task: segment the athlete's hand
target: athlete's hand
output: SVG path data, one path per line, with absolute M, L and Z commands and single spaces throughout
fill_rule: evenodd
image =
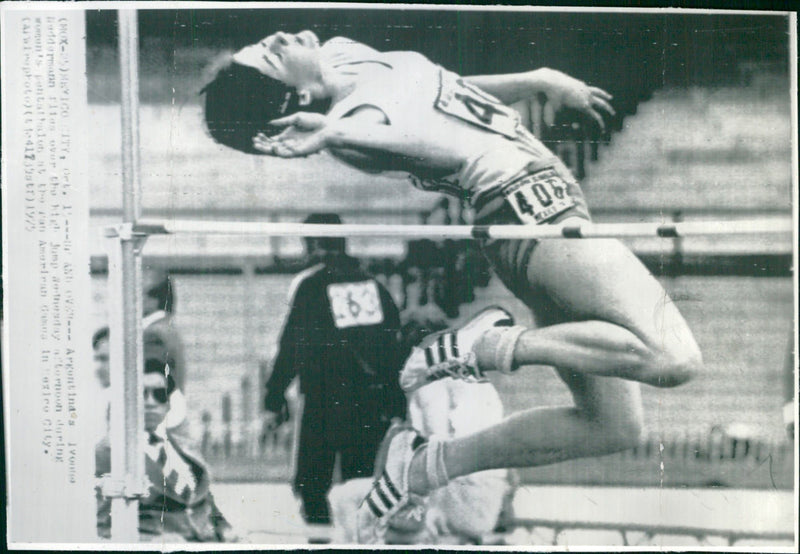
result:
M 299 132 L 293 129 L 289 129 L 276 136 L 269 137 L 260 132 L 253 140 L 253 145 L 256 150 L 264 154 L 278 157 L 287 158 L 305 157 L 324 150 L 326 146 L 326 140 L 323 133 L 317 132 Z
M 287 158 L 307 156 L 321 151 L 326 148 L 327 133 L 326 135 L 327 118 L 323 114 L 304 112 L 298 112 L 289 116 L 271 121 L 272 126 L 287 127 L 277 135 L 270 137 L 260 132 L 253 140 L 253 147 L 264 154 Z
M 546 90 L 547 102 L 544 108 L 544 120 L 547 125 L 553 125 L 555 121 L 555 114 L 562 106 L 578 110 L 591 117 L 597 122 L 602 130 L 606 130 L 602 112 L 612 116 L 616 114 L 609 102 L 614 97 L 604 90 L 587 84 L 580 80 L 574 78 L 559 71 L 547 68 L 539 71 L 546 71 L 548 86 Z
M 303 131 L 313 131 L 323 128 L 327 123 L 328 119 L 324 114 L 309 112 L 296 112 L 296 113 L 277 119 L 271 121 L 270 124 L 281 127 L 294 128 Z

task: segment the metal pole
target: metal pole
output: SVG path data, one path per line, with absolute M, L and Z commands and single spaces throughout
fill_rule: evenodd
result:
M 593 223 L 585 222 L 557 225 L 433 225 L 351 224 L 311 224 L 279 222 L 188 220 L 139 220 L 134 227 L 135 231 L 148 234 L 210 234 L 333 237 L 370 237 L 479 239 L 484 238 L 499 239 L 600 238 L 647 237 L 673 238 L 684 236 L 703 236 L 757 234 L 790 234 L 794 228 L 791 218 L 773 218 L 719 221 L 686 221 L 671 223 Z
M 138 118 L 139 96 L 138 63 L 138 39 L 137 14 L 135 10 L 119 10 L 119 44 L 121 87 L 122 158 L 123 182 L 123 223 L 133 223 L 140 217 L 140 171 L 139 148 L 139 122 Z
M 143 432 L 144 424 L 142 386 L 143 359 L 141 317 L 142 306 L 141 291 L 141 261 L 138 251 L 140 240 L 131 233 L 120 232 L 117 236 L 117 247 L 111 246 L 109 254 L 109 299 L 114 298 L 115 302 L 110 307 L 110 344 L 113 364 L 111 368 L 112 394 L 110 441 L 112 464 L 112 479 L 123 486 L 120 494 L 112 498 L 112 540 L 120 542 L 138 541 L 138 498 L 143 492 L 144 475 Z M 123 222 L 122 229 L 135 223 L 139 215 L 140 184 L 139 179 L 138 80 L 138 48 L 137 15 L 135 10 L 118 10 L 121 88 L 122 160 L 123 188 L 122 192 Z

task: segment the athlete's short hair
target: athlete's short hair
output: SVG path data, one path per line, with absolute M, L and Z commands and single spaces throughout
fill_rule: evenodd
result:
M 298 105 L 297 95 L 288 87 L 279 81 L 260 73 L 257 69 L 231 61 L 219 70 L 213 80 L 200 90 L 200 94 L 205 94 L 205 115 L 206 127 L 214 140 L 218 142 L 247 154 L 259 154 L 253 147 L 253 137 L 262 132 L 268 133 L 274 129 L 269 122 L 291 112 L 297 111 Z
M 199 92 L 205 95 L 204 116 L 206 127 L 212 138 L 219 143 L 248 154 L 262 154 L 253 147 L 252 140 L 261 131 L 270 136 L 282 130 L 269 124 L 273 120 L 296 112 L 300 109 L 299 98 L 295 90 L 276 79 L 266 76 L 254 68 L 233 61 L 233 55 L 227 52 L 212 62 L 212 67 L 221 67 L 214 74 L 213 78 Z M 323 113 L 327 112 L 331 104 L 330 100 L 315 100 L 310 105 L 302 106 L 303 111 Z
M 259 154 L 253 147 L 252 140 L 260 131 L 270 134 L 276 129 L 268 123 L 282 116 L 297 111 L 299 106 L 297 94 L 289 87 L 277 80 L 264 75 L 254 68 L 231 61 L 218 70 L 214 78 L 200 92 L 205 95 L 204 112 L 206 126 L 212 138 L 221 144 L 249 154 Z

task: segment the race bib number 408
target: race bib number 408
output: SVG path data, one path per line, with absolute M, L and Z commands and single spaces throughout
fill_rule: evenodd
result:
M 503 192 L 506 198 L 513 208 L 522 222 L 537 224 L 542 223 L 575 205 L 575 200 L 568 195 L 567 184 L 561 176 L 552 168 L 547 168 L 524 176 L 511 183 Z
M 375 325 L 383 322 L 384 317 L 380 300 L 379 292 L 375 281 L 369 280 L 364 282 L 350 283 L 337 283 L 328 285 L 327 292 L 335 326 L 340 329 L 358 326 Z

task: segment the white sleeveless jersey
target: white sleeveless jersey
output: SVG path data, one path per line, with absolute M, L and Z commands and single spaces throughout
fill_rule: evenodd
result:
M 322 51 L 328 62 L 341 72 L 363 78 L 350 95 L 332 107 L 330 116 L 345 117 L 360 107 L 369 106 L 381 110 L 393 126 L 408 130 L 409 136 L 422 135 L 455 152 L 464 162 L 458 170 L 450 175 L 433 178 L 425 175 L 425 160 L 419 160 L 415 167 L 401 168 L 411 174 L 413 185 L 424 190 L 446 193 L 470 200 L 473 204 L 480 199 L 484 201 L 498 194 L 503 185 L 523 175 L 552 167 L 559 159 L 522 125 L 518 114 L 492 96 L 465 82 L 461 77 L 433 63 L 424 56 L 414 52 L 379 52 L 365 45 L 343 38 L 336 38 L 324 43 Z

